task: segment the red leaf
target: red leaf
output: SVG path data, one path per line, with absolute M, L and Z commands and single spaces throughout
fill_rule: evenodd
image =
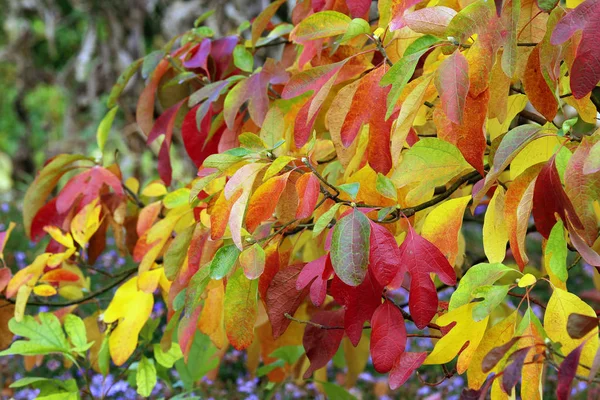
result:
M 427 356 L 427 352 L 414 353 L 416 352 L 404 352 L 396 361 L 389 375 L 389 385 L 392 390 L 395 390 L 404 384 L 415 370 L 421 366 Z
M 492 370 L 497 364 L 513 346 L 521 337 L 520 336 L 514 337 L 506 343 L 500 346 L 495 347 L 488 352 L 484 357 L 482 363 L 482 372 L 486 373 Z
M 400 262 L 400 250 L 394 237 L 386 228 L 373 222 L 370 222 L 371 227 L 370 244 L 370 255 L 369 264 L 374 276 L 380 284 L 384 286 L 390 283 L 396 275 L 400 274 L 404 275 L 405 270 Z
M 70 210 L 78 199 L 81 198 L 79 207 L 83 207 L 99 197 L 101 190 L 105 185 L 113 189 L 116 194 L 120 196 L 124 196 L 121 180 L 109 170 L 102 167 L 97 166 L 87 170 L 72 178 L 61 191 L 57 197 L 56 206 L 56 210 L 60 215 Z
M 306 355 L 310 362 L 310 366 L 304 375 L 304 379 L 309 379 L 313 372 L 325 366 L 333 357 L 338 349 L 344 334 L 343 329 L 324 329 L 311 325 L 307 325 L 304 334 L 303 341 L 303 345 L 305 349 Z M 311 320 L 312 322 L 331 327 L 343 325 L 344 317 L 344 309 L 339 309 L 334 311 L 322 311 L 315 314 Z
M 458 125 L 462 122 L 466 99 L 469 91 L 469 87 L 468 62 L 462 53 L 457 50 L 440 64 L 437 77 L 436 76 L 435 85 L 438 91 L 444 112 L 449 120 Z
M 326 255 L 306 264 L 300 273 L 296 282 L 296 289 L 300 290 L 306 287 L 310 284 L 310 298 L 314 305 L 318 307 L 322 304 L 326 297 L 327 281 L 333 271 L 328 253 Z
M 158 158 L 158 171 L 160 177 L 167 186 L 171 185 L 172 171 L 169 152 L 177 114 L 180 108 L 187 99 L 185 99 L 171 107 L 161 114 L 154 124 L 148 136 L 147 143 L 150 144 L 157 139 L 161 134 L 165 136 L 160 148 Z
M 259 294 L 261 299 L 266 299 L 266 294 L 269 287 L 274 277 L 280 269 L 280 264 L 278 248 L 278 244 L 277 243 L 269 245 L 265 249 L 266 256 L 265 265 L 265 269 L 263 273 L 259 278 L 258 289 Z
M 582 349 L 585 343 L 585 342 L 572 351 L 565 357 L 560 366 L 557 375 L 558 382 L 556 391 L 557 399 L 560 400 L 565 400 L 569 399 L 571 385 L 576 374 Z
M 600 43 L 600 29 L 597 28 L 600 24 L 600 0 L 586 0 L 562 18 L 556 26 L 551 38 L 552 45 L 559 45 L 563 43 L 573 36 L 577 30 L 583 30 L 582 35 L 570 73 L 570 84 L 573 95 L 576 99 L 582 98 L 592 91 L 600 79 L 600 60 L 597 56 L 597 44 Z
M 273 338 L 276 339 L 283 334 L 289 325 L 291 320 L 285 317 L 286 313 L 293 315 L 308 293 L 308 290 L 297 291 L 296 286 L 296 281 L 302 269 L 303 265 L 293 265 L 285 268 L 276 273 L 270 284 L 266 294 L 265 300 L 267 311 L 272 327 Z
M 437 247 L 415 232 L 410 224 L 406 237 L 400 248 L 401 255 L 400 263 L 406 266 L 411 278 L 409 305 L 410 312 L 414 319 L 415 325 L 422 330 L 432 319 L 438 309 L 438 301 L 436 288 L 429 273 L 436 273 L 442 282 L 451 286 L 456 285 L 456 276 L 454 270 L 445 257 Z M 392 287 L 399 287 L 402 283 L 404 276 L 401 270 L 392 283 Z
M 382 300 L 383 288 L 369 272 L 363 281 L 360 285 L 355 287 L 347 285 L 336 276 L 332 280 L 330 292 L 336 301 L 344 306 L 346 311 L 344 321 L 344 326 L 346 334 L 354 346 L 357 346 L 361 338 L 364 322 L 370 320 L 374 312 L 381 304 Z
M 308 173 L 303 175 L 296 181 L 296 186 L 299 202 L 296 214 L 296 219 L 301 219 L 308 218 L 314 211 L 320 191 L 320 186 L 318 178 L 312 173 Z
M 58 269 L 54 269 L 47 272 L 40 278 L 40 281 L 45 282 L 49 282 L 53 283 L 58 282 L 78 282 L 81 277 L 74 272 L 59 268 Z
M 403 315 L 397 307 L 387 300 L 377 308 L 371 319 L 371 325 L 372 329 L 370 346 L 370 350 L 374 367 L 377 372 L 386 373 L 392 369 L 396 360 L 404 352 L 407 338 Z
M 552 228 L 556 222 L 555 214 L 558 214 L 566 224 L 567 216 L 575 228 L 580 229 L 584 228 L 582 223 L 577 215 L 571 202 L 564 190 L 555 164 L 555 156 L 553 156 L 541 170 L 535 182 L 533 200 L 533 215 L 536 227 L 538 231 L 544 238 L 548 239 Z
M 223 131 L 221 128 L 208 140 L 207 139 L 211 128 L 212 116 L 212 109 L 209 110 L 200 123 L 200 129 L 198 129 L 198 124 L 196 123 L 197 113 L 201 103 L 190 110 L 186 115 L 182 123 L 181 132 L 184 145 L 187 153 L 198 169 L 202 164 L 204 159 L 210 155 L 218 152 L 218 144 Z
M 359 17 L 363 17 L 369 10 L 371 4 L 371 0 L 346 0 L 346 3 L 350 12 L 350 15 L 355 18 Z
M 526 357 L 532 346 L 527 347 L 523 348 L 516 351 L 509 356 L 508 361 L 512 361 L 504 370 L 502 377 L 502 387 L 504 391 L 508 394 L 510 394 L 521 376 L 522 367 Z

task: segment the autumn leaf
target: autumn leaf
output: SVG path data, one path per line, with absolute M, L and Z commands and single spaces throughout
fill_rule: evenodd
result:
M 304 379 L 310 378 L 313 372 L 325 366 L 335 354 L 338 349 L 344 334 L 343 329 L 322 329 L 313 325 L 308 325 L 305 330 L 303 341 L 303 345 L 305 349 L 306 355 L 310 362 L 310 366 L 304 374 Z M 344 311 L 341 309 L 333 311 L 319 311 L 310 319 L 313 323 L 331 327 L 338 326 L 342 326 L 344 321 Z
M 452 267 L 438 248 L 415 232 L 410 224 L 405 240 L 400 247 L 400 263 L 406 267 L 411 278 L 409 304 L 410 311 L 416 326 L 422 330 L 431 320 L 437 311 L 438 305 L 437 291 L 430 275 L 432 273 L 436 273 L 442 282 L 451 286 L 456 285 L 456 276 Z M 403 271 L 392 282 L 391 287 L 399 287 L 403 281 Z
M 384 301 L 375 311 L 371 319 L 371 329 L 372 329 L 370 350 L 374 368 L 381 373 L 385 373 L 391 370 L 396 360 L 401 356 L 404 351 L 406 343 L 406 329 L 404 323 L 404 317 L 397 307 L 389 301 Z
M 447 326 L 454 322 L 457 323 L 450 330 L 450 332 L 443 336 L 436 344 L 433 350 L 425 359 L 424 364 L 441 364 L 449 362 L 460 352 L 458 359 L 457 368 L 458 373 L 461 374 L 469 367 L 471 360 L 485 332 L 489 317 L 487 317 L 477 323 L 472 320 L 472 312 L 477 303 L 468 303 L 445 314 L 436 320 L 437 324 L 443 327 Z M 467 347 L 463 349 L 466 343 Z
M 331 261 L 336 275 L 345 283 L 351 286 L 358 286 L 365 278 L 369 261 L 370 225 L 368 218 L 359 210 L 355 209 L 337 223 L 333 231 L 333 235 L 331 243 Z
M 575 339 L 571 338 L 567 331 L 568 321 L 568 316 L 573 313 L 594 317 L 597 315 L 594 310 L 575 295 L 561 289 L 555 288 L 547 306 L 544 316 L 544 328 L 548 336 L 553 342 L 562 344 L 561 350 L 563 354 L 568 354 L 584 342 L 585 339 Z M 597 335 L 598 329 L 597 327 L 590 332 L 589 336 L 581 351 L 581 356 L 580 363 L 584 365 L 591 365 L 598 348 L 598 339 Z M 578 367 L 578 373 L 584 375 L 588 374 L 584 368 Z
M 228 340 L 236 349 L 241 350 L 245 349 L 252 343 L 254 336 L 254 326 L 257 315 L 257 298 L 258 280 L 250 280 L 244 276 L 243 270 L 238 268 L 228 281 L 226 288 L 224 300 L 224 322 Z
M 577 53 L 570 74 L 571 88 L 576 99 L 582 98 L 592 90 L 600 80 L 600 62 L 594 57 L 595 47 L 598 41 L 598 20 L 600 13 L 600 2 L 596 0 L 586 0 L 569 13 L 563 17 L 556 26 L 551 38 L 552 45 L 558 45 L 563 43 L 570 39 L 577 31 L 582 30 L 581 40 L 577 49 Z
M 302 264 L 285 267 L 277 273 L 273 278 L 266 293 L 265 303 L 273 331 L 273 338 L 276 339 L 282 335 L 290 324 L 291 320 L 286 317 L 286 314 L 293 316 L 300 305 L 309 292 L 303 288 L 297 289 L 296 282 L 303 268 Z
M 436 77 L 435 84 L 438 91 L 444 112 L 449 121 L 455 124 L 461 124 L 465 107 L 466 100 L 469 90 L 468 64 L 466 59 L 459 51 L 455 51 L 451 56 L 447 58 L 441 63 Z
M 138 336 L 142 328 L 150 316 L 154 302 L 152 294 L 142 291 L 138 289 L 138 278 L 134 277 L 129 280 L 117 290 L 111 302 L 106 310 L 103 314 L 102 318 L 105 323 L 113 323 L 117 322 L 117 326 L 111 333 L 109 339 L 109 348 L 111 357 L 114 363 L 118 366 L 122 365 L 134 352 L 138 342 Z

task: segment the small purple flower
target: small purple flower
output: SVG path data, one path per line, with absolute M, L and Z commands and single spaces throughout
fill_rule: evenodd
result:
M 8 213 L 10 211 L 10 207 L 8 203 L 2 203 L 0 206 L 0 210 L 4 213 Z
M 61 362 L 55 359 L 52 359 L 48 361 L 46 365 L 47 367 L 50 371 L 54 371 L 61 367 Z

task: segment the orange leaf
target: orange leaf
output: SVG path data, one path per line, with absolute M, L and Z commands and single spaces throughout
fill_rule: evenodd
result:
M 251 197 L 248 206 L 246 217 L 246 227 L 249 232 L 253 232 L 260 223 L 270 218 L 275 210 L 280 197 L 287 183 L 290 172 L 286 173 L 286 174 L 274 177 L 270 179 L 258 188 Z
M 57 269 L 51 270 L 44 274 L 40 279 L 40 281 L 45 282 L 76 282 L 81 278 L 75 273 L 65 269 L 59 268 Z
M 531 53 L 528 59 L 523 78 L 524 89 L 528 97 L 535 109 L 543 115 L 546 120 L 552 121 L 557 114 L 558 106 L 558 102 L 542 73 L 540 62 L 540 49 L 537 45 Z
M 486 119 L 489 97 L 489 90 L 486 90 L 477 97 L 472 97 L 470 93 L 466 96 L 465 110 L 461 124 L 456 124 L 450 121 L 446 115 L 440 110 L 436 109 L 434 113 L 434 121 L 437 128 L 439 138 L 457 146 L 467 161 L 484 176 L 483 161 L 486 145 L 486 139 L 484 130 L 484 126 Z

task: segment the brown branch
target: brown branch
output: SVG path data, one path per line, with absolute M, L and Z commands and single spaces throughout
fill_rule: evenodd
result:
M 543 308 L 544 309 L 546 309 L 546 305 L 545 305 L 540 301 L 530 296 L 528 296 L 509 291 L 507 294 L 510 296 L 519 298 L 523 299 L 524 298 L 528 298 L 530 302 L 531 302 Z
M 118 279 L 108 285 L 89 294 L 79 299 L 70 301 L 62 302 L 58 302 L 50 303 L 46 302 L 28 301 L 26 305 L 39 306 L 44 306 L 53 308 L 57 308 L 64 307 L 81 304 L 93 299 L 107 292 L 118 285 L 123 282 L 137 271 L 139 269 L 136 267 L 124 271 L 118 275 Z M 10 303 L 15 304 L 16 300 L 3 296 L 0 297 Z

